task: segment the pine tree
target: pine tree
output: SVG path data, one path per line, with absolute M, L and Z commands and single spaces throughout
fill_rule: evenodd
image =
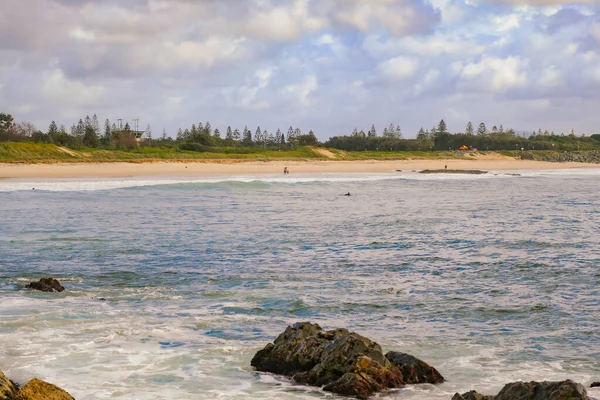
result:
M 90 115 L 86 115 L 84 122 L 84 128 L 90 127 L 93 128 L 92 119 L 88 116 Z
M 469 135 L 473 135 L 474 133 L 474 129 L 471 121 L 469 121 L 466 127 L 465 134 Z
M 351 136 L 357 137 L 359 134 L 359 132 L 357 128 L 355 127 L 353 131 Z
M 104 134 L 104 139 L 106 140 L 110 140 L 111 136 L 111 127 L 109 119 L 106 119 L 105 121 Z
M 396 138 L 401 139 L 402 139 L 403 136 L 402 133 L 401 129 L 399 125 L 396 126 L 395 136 Z
M 251 147 L 253 143 L 252 138 L 252 134 L 250 130 L 246 127 L 245 128 L 243 137 L 242 142 L 245 147 Z
M 370 136 L 373 137 L 377 137 L 377 132 L 374 124 L 372 124 L 371 130 L 368 132 L 370 132 Z
M 85 132 L 85 127 L 84 123 L 82 119 L 80 119 L 76 127 L 76 136 L 81 138 L 84 136 Z
M 424 127 L 421 127 L 417 134 L 417 140 L 424 141 L 428 140 L 428 135 L 423 128 Z
M 236 141 L 240 141 L 241 139 L 241 135 L 239 129 L 236 128 L 233 133 L 232 136 L 233 140 Z
M 231 126 L 228 126 L 226 130 L 226 134 L 225 139 L 228 140 L 233 140 L 233 132 Z
M 177 137 L 176 137 L 178 141 L 183 141 L 184 137 L 184 133 L 182 129 L 183 128 L 179 128 L 177 132 Z
M 294 130 L 292 126 L 290 126 L 287 133 L 287 142 L 290 143 L 294 141 Z
M 498 129 L 498 133 L 500 134 L 504 134 L 504 128 L 502 124 L 501 123 Z
M 438 132 L 442 134 L 445 133 L 447 133 L 447 126 L 444 120 L 442 119 L 441 119 L 438 125 Z
M 221 134 L 219 129 L 217 128 L 216 128 L 213 133 L 213 137 L 220 139 L 221 138 Z
M 49 126 L 47 134 L 50 135 L 56 135 L 58 132 L 58 128 L 56 122 L 53 120 Z
M 92 126 L 94 130 L 96 136 L 100 135 L 100 129 L 98 117 L 95 113 L 92 118 Z
M 128 122 L 126 122 L 124 129 L 125 132 L 130 132 L 131 130 L 130 126 Z
M 497 126 L 494 125 L 492 128 L 491 134 L 493 135 L 497 135 L 498 134 L 498 130 Z
M 61 135 L 66 135 L 67 133 L 66 128 L 62 123 L 59 130 L 59 131 Z
M 210 122 L 207 121 L 204 127 L 204 133 L 209 136 L 212 135 L 212 127 L 210 123 Z
M 487 134 L 487 130 L 485 125 L 483 122 L 479 125 L 477 133 L 480 136 L 485 136 Z
M 263 142 L 262 131 L 260 127 L 261 126 L 258 126 L 255 132 L 255 134 L 254 139 L 257 144 L 261 144 Z
M 198 130 L 195 124 L 192 124 L 190 133 L 191 133 L 192 136 L 196 136 L 198 132 Z

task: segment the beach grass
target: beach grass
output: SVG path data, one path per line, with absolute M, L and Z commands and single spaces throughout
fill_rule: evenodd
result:
M 90 148 L 70 149 L 50 144 L 41 144 L 26 142 L 8 142 L 0 144 L 0 163 L 83 163 L 128 162 L 132 163 L 166 161 L 179 162 L 219 162 L 268 161 L 329 160 L 351 161 L 368 160 L 416 160 L 439 159 L 468 159 L 470 155 L 456 151 L 418 151 L 406 152 L 364 151 L 348 152 L 335 149 L 316 149 L 308 146 L 296 149 L 283 151 L 255 148 L 212 148 L 211 151 L 203 152 L 184 151 L 177 148 L 159 147 L 146 147 L 129 150 L 117 149 L 94 149 Z

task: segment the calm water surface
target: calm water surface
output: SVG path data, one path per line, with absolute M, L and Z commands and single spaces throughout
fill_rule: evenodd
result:
M 217 179 L 103 180 L 42 182 L 0 181 L 0 369 L 19 383 L 37 376 L 63 387 L 79 399 L 313 399 L 338 398 L 317 389 L 293 385 L 283 378 L 254 372 L 249 364 L 253 354 L 295 321 L 314 321 L 326 328 L 347 327 L 379 342 L 385 350 L 406 351 L 435 365 L 448 380 L 447 384 L 414 386 L 381 395 L 387 399 L 448 399 L 456 392 L 474 389 L 494 395 L 508 381 L 570 378 L 585 384 L 600 378 L 600 170 L 528 172 L 520 176 L 423 176 L 415 174 L 270 176 Z M 26 282 L 46 276 L 57 277 L 68 290 L 58 295 L 24 291 Z

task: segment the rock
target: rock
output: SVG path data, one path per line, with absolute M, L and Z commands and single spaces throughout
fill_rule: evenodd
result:
M 1 370 L 0 373 L 0 400 L 13 400 L 18 390 L 17 385 L 12 382 L 8 377 L 7 378 Z
M 444 169 L 441 169 L 437 170 L 423 170 L 418 173 L 425 174 L 466 174 L 479 175 L 488 174 L 488 171 L 474 170 L 462 170 Z
M 68 393 L 62 389 L 56 386 L 38 379 L 37 378 L 30 381 L 18 391 L 15 400 L 74 400 L 74 398 Z
M 518 382 L 507 384 L 494 399 L 497 400 L 590 400 L 585 389 L 582 385 L 569 380 L 559 382 Z
M 405 384 L 420 384 L 424 383 L 439 384 L 444 382 L 444 379 L 440 373 L 434 368 L 423 361 L 413 356 L 408 354 L 391 351 L 386 354 L 385 356 L 390 362 L 401 370 Z
M 455 394 L 452 398 L 452 400 L 494 400 L 494 396 L 482 395 L 475 391 L 471 391 L 460 395 L 462 394 Z
M 25 286 L 27 288 L 45 292 L 61 292 L 66 289 L 61 285 L 59 281 L 53 278 L 43 278 L 36 282 L 32 282 Z
M 405 382 L 403 367 L 407 376 L 416 383 L 444 381 L 440 374 L 427 364 L 411 356 L 400 353 L 392 353 L 399 366 L 394 365 L 383 353 L 380 346 L 367 338 L 344 329 L 325 331 L 318 325 L 304 322 L 288 327 L 275 341 L 256 353 L 250 364 L 258 370 L 290 376 L 298 383 L 323 386 L 324 390 L 344 395 L 353 396 L 364 399 L 377 392 L 387 389 L 401 387 Z
M 590 387 L 592 388 L 599 387 L 600 387 L 600 382 L 595 382 L 593 383 L 592 383 Z

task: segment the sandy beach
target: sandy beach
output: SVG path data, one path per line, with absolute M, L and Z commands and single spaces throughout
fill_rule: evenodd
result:
M 248 175 L 282 173 L 285 166 L 293 173 L 378 173 L 432 169 L 442 169 L 446 166 L 450 169 L 497 171 L 562 169 L 581 168 L 600 168 L 598 164 L 570 163 L 557 163 L 517 160 L 506 157 L 484 157 L 471 160 L 409 160 L 387 161 L 313 161 L 225 162 L 163 162 L 141 163 L 110 163 L 36 164 L 0 164 L 0 179 L 53 178 L 114 178 L 160 176 L 232 175 Z

